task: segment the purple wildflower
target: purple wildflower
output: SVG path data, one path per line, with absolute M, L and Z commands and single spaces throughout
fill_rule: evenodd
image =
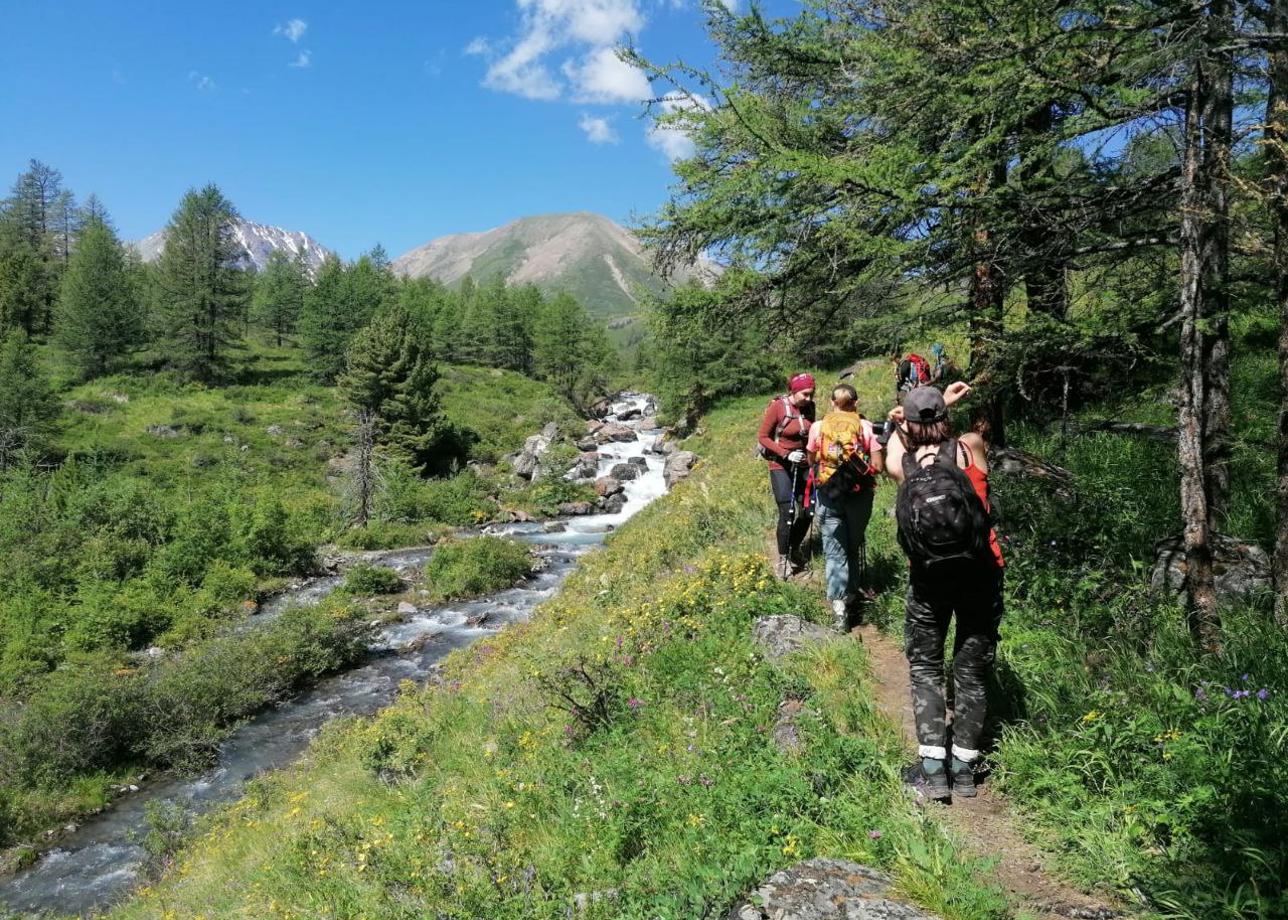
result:
M 883 834 L 882 830 L 874 829 L 868 831 L 868 835 L 869 839 L 873 840 L 877 840 L 882 838 Z
M 627 702 L 628 707 L 632 710 L 638 710 L 644 705 L 643 701 L 632 696 Z
M 1248 682 L 1250 675 L 1247 673 L 1243 673 L 1240 678 L 1242 682 Z
M 681 785 L 690 785 L 692 780 L 688 775 L 681 774 L 676 777 L 677 782 Z
M 1251 692 L 1247 690 L 1239 690 L 1241 691 L 1236 691 L 1232 694 L 1232 698 L 1237 700 L 1242 699 L 1249 697 Z
M 1207 695 L 1203 687 L 1198 687 L 1194 693 L 1195 699 L 1202 702 L 1207 700 Z
M 714 780 L 713 780 L 705 774 L 701 774 L 699 778 L 699 782 L 704 788 L 709 788 L 714 784 Z
M 1269 694 L 1268 689 L 1263 687 L 1257 691 L 1256 695 L 1259 701 L 1264 701 L 1268 698 Z

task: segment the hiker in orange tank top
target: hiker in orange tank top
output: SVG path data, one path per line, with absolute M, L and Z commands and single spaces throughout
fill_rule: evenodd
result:
M 971 393 L 966 383 L 953 383 L 942 394 L 932 386 L 913 388 L 889 415 L 898 428 L 887 444 L 886 472 L 901 486 L 896 503 L 900 542 L 909 558 L 909 580 L 905 618 L 905 649 L 909 662 L 913 707 L 921 760 L 908 777 L 914 786 L 934 799 L 975 796 L 974 767 L 979 757 L 986 707 L 985 678 L 993 666 L 1003 611 L 1003 557 L 991 524 L 986 443 L 978 433 L 953 437 L 947 407 Z M 956 619 L 953 660 L 954 708 L 950 757 L 944 690 L 945 645 L 949 624 Z

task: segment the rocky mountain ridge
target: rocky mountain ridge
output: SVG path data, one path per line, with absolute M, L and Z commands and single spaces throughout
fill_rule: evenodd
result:
M 314 277 L 331 251 L 304 232 L 285 229 L 238 218 L 233 227 L 234 236 L 243 253 L 242 263 L 262 271 L 274 251 L 283 251 L 292 256 L 302 253 L 309 276 Z M 166 230 L 160 230 L 132 244 L 145 262 L 152 262 L 159 258 L 165 246 Z

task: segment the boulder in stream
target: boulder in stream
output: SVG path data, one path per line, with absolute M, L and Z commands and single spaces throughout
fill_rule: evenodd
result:
M 609 472 L 609 476 L 621 482 L 637 479 L 640 475 L 640 471 L 639 467 L 631 463 L 618 463 L 613 466 Z
M 595 509 L 594 505 L 587 501 L 574 501 L 572 502 L 566 502 L 558 505 L 557 510 L 560 515 L 571 516 L 582 516 L 594 513 Z
M 601 500 L 601 507 L 604 513 L 609 514 L 619 514 L 623 509 L 627 500 L 625 495 L 621 493 L 616 493 Z
M 622 492 L 624 488 L 620 480 L 611 476 L 605 476 L 596 480 L 594 487 L 597 494 L 602 498 L 606 498 Z
M 638 439 L 636 431 L 624 425 L 611 423 L 602 427 L 594 436 L 599 443 L 614 442 L 630 442 Z

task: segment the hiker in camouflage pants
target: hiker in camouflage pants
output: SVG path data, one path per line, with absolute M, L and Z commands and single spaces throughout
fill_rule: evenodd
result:
M 905 645 L 910 667 L 914 716 L 919 747 L 930 756 L 947 757 L 947 739 L 944 684 L 945 643 L 950 620 L 956 613 L 956 631 L 953 654 L 954 708 L 952 731 L 953 748 L 977 752 L 982 734 L 986 707 L 985 680 L 993 665 L 1003 611 L 1001 586 L 1002 570 L 963 560 L 958 573 L 936 572 L 934 578 L 920 577 L 915 568 L 910 577 L 905 618 Z

